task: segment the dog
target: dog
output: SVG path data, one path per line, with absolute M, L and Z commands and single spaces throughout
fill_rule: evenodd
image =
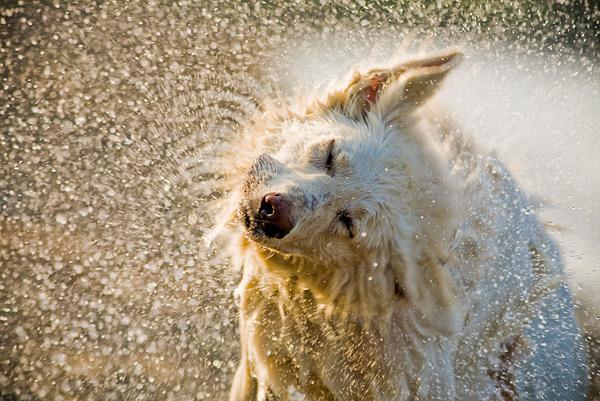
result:
M 493 155 L 482 151 L 435 102 L 435 95 L 448 73 L 460 63 L 462 52 L 452 49 L 444 52 L 362 72 L 354 70 L 346 80 L 308 98 L 268 106 L 247 125 L 246 134 L 223 165 L 230 173 L 224 217 L 214 232 L 226 234 L 234 264 L 243 270 L 238 292 L 241 357 L 230 392 L 230 401 L 303 399 L 317 401 L 490 400 L 585 400 L 587 381 L 586 357 L 558 249 L 506 167 Z

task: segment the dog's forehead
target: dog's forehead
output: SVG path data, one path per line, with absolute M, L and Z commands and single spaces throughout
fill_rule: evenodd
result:
M 316 122 L 311 121 L 300 124 L 290 124 L 286 130 L 285 134 L 290 134 L 290 137 L 294 137 L 300 140 L 307 142 L 324 137 L 332 136 L 343 137 L 350 137 L 356 134 L 356 130 L 352 127 L 348 125 L 334 122 L 318 121 Z
M 281 147 L 279 156 L 286 158 L 293 158 L 299 156 L 299 152 L 308 149 L 316 143 L 323 142 L 327 142 L 332 139 L 336 139 L 336 146 L 351 149 L 353 145 L 362 144 L 366 145 L 373 142 L 371 136 L 363 132 L 360 127 L 338 122 L 324 121 L 314 122 L 292 123 L 282 129 L 282 134 L 285 138 Z

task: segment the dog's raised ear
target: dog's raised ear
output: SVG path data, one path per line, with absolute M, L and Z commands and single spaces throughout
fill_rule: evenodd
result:
M 343 90 L 330 93 L 325 103 L 320 105 L 328 109 L 336 109 L 353 118 L 360 118 L 371 110 L 378 110 L 382 115 L 386 116 L 410 112 L 426 101 L 435 93 L 446 74 L 456 66 L 462 57 L 462 53 L 457 50 L 450 50 L 430 57 L 406 62 L 390 69 L 375 69 L 362 74 L 357 71 L 353 74 L 349 84 Z

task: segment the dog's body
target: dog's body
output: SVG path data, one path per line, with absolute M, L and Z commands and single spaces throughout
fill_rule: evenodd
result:
M 240 304 L 241 360 L 231 391 L 231 400 L 289 399 L 295 390 L 311 401 L 474 400 L 585 400 L 586 367 L 569 292 L 564 283 L 560 254 L 506 169 L 491 156 L 479 152 L 445 117 L 440 117 L 431 104 L 425 103 L 460 56 L 452 52 L 354 76 L 349 85 L 306 107 L 302 113 L 287 112 L 259 122 L 254 128 L 255 147 L 247 155 L 253 159 L 230 198 L 235 210 L 234 253 L 244 270 L 239 290 Z

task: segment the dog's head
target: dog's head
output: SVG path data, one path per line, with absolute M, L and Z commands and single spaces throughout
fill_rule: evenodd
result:
M 319 258 L 328 258 L 341 250 L 343 255 L 353 254 L 357 248 L 388 243 L 390 237 L 406 231 L 406 225 L 435 225 L 431 213 L 419 214 L 418 211 L 439 209 L 435 202 L 444 203 L 442 199 L 431 199 L 432 205 L 419 204 L 427 197 L 439 192 L 446 174 L 428 145 L 416 126 L 418 122 L 414 115 L 420 105 L 434 93 L 442 79 L 456 63 L 459 52 L 450 52 L 436 57 L 402 64 L 394 68 L 373 70 L 364 74 L 354 74 L 350 83 L 343 89 L 329 94 L 325 100 L 312 106 L 301 121 L 291 120 L 282 126 L 280 135 L 284 137 L 283 144 L 275 154 L 264 153 L 257 157 L 248 169 L 242 186 L 239 216 L 249 238 L 262 245 L 284 253 L 306 255 Z
M 419 115 L 420 106 L 433 95 L 442 80 L 460 57 L 459 52 L 448 52 L 438 56 L 405 63 L 389 69 L 372 70 L 364 74 L 355 73 L 344 88 L 328 93 L 326 97 L 310 106 L 301 117 L 283 121 L 278 131 L 282 144 L 274 152 L 260 154 L 247 169 L 239 194 L 238 221 L 249 240 L 264 249 L 283 254 L 309 258 L 331 269 L 379 269 L 384 274 L 403 275 L 395 281 L 383 278 L 383 282 L 390 282 L 390 291 L 401 281 L 402 290 L 411 291 L 411 281 L 445 280 L 435 271 L 424 273 L 423 265 L 438 263 L 436 250 L 444 248 L 456 227 L 451 227 L 453 191 L 449 173 Z M 414 290 L 412 296 L 423 296 L 421 290 Z M 408 277 L 420 273 L 420 278 Z

